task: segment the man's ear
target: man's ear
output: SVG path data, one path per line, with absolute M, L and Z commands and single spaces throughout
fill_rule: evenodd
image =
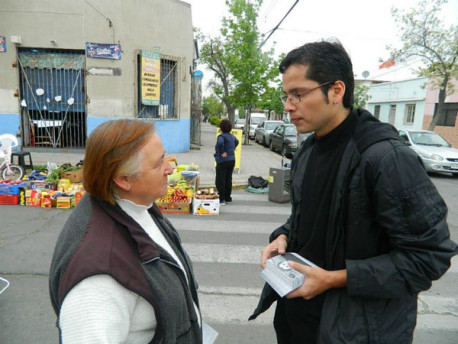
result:
M 113 180 L 117 186 L 121 189 L 125 191 L 130 191 L 131 187 L 130 181 L 128 176 L 115 176 Z
M 333 104 L 337 104 L 342 103 L 346 88 L 344 83 L 339 80 L 338 79 L 330 89 L 330 100 Z

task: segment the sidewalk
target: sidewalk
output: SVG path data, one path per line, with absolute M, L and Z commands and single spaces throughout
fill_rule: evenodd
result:
M 241 160 L 241 166 L 239 171 L 234 171 L 233 178 L 233 184 L 234 188 L 243 188 L 247 186 L 248 178 L 252 175 L 261 176 L 267 180 L 270 167 L 280 168 L 282 159 L 280 155 L 250 140 L 249 145 L 242 145 Z M 200 166 L 200 184 L 206 186 L 214 186 L 215 179 L 214 160 L 214 148 L 216 141 L 216 127 L 206 123 L 201 123 L 201 146 L 193 146 L 190 151 L 183 153 L 172 153 L 166 155 L 176 157 L 178 164 L 189 164 L 193 163 Z M 44 151 L 32 151 L 32 157 L 34 165 L 45 165 L 49 162 L 53 162 L 59 165 L 66 163 L 70 163 L 73 165 L 84 159 L 84 151 L 77 152 L 53 151 L 48 150 Z M 290 161 L 285 159 L 285 162 Z

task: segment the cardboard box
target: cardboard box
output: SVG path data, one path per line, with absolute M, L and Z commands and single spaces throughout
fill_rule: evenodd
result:
M 69 183 L 81 183 L 83 178 L 83 169 L 79 169 L 81 170 L 73 171 L 61 172 L 60 177 L 62 179 L 67 179 L 71 182 Z
M 159 208 L 162 213 L 167 214 L 189 214 L 191 209 L 191 200 L 192 202 L 191 198 L 188 202 L 156 202 L 156 204 Z
M 196 215 L 219 215 L 219 199 L 200 199 L 194 198 L 193 201 L 193 214 Z
M 69 197 L 57 197 L 57 199 L 56 208 L 63 209 L 70 209 L 71 207 L 71 198 Z
M 26 206 L 35 207 L 40 207 L 41 203 L 41 191 L 37 190 L 27 190 L 25 191 L 26 199 Z

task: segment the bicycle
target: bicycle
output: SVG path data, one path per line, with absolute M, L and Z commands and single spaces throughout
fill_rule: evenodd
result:
M 0 175 L 3 180 L 21 180 L 25 174 L 25 172 L 22 166 L 11 164 L 10 160 L 11 154 L 10 149 L 4 145 L 0 141 Z

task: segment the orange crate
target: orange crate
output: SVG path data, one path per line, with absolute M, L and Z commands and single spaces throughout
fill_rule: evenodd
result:
M 19 195 L 8 195 L 0 194 L 0 205 L 15 205 L 19 204 Z
M 159 208 L 162 213 L 165 214 L 189 214 L 191 209 L 191 200 L 192 202 L 191 198 L 188 202 L 156 202 L 156 204 Z

